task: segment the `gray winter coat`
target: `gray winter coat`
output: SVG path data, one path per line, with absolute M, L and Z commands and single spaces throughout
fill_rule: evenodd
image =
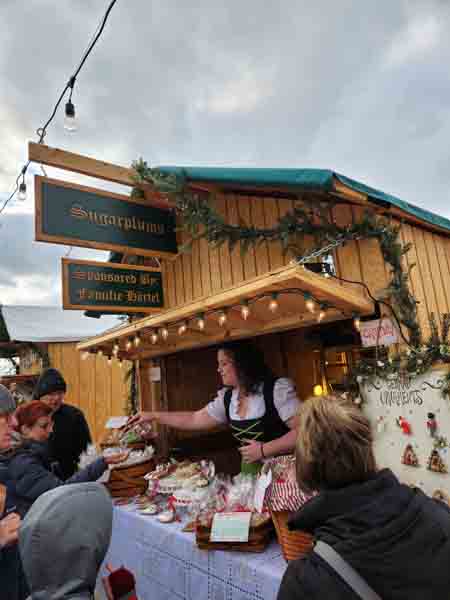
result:
M 33 600 L 89 600 L 93 598 L 98 571 L 109 547 L 112 528 L 112 501 L 104 487 L 96 483 L 86 483 L 59 487 L 44 494 L 34 503 L 24 520 L 19 537 L 19 545 L 23 566 Z

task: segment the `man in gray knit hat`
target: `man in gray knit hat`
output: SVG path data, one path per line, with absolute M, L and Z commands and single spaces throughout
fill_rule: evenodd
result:
M 15 399 L 9 391 L 4 385 L 0 384 L 0 416 L 7 416 L 10 423 L 11 428 L 14 428 L 17 424 L 14 415 L 14 413 L 17 407 Z M 11 433 L 12 439 L 12 446 L 17 442 L 17 435 L 14 431 Z M 0 446 L 0 453 L 2 450 Z

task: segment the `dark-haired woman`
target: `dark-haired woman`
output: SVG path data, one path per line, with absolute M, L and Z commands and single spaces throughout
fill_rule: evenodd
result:
M 215 399 L 200 410 L 187 412 L 143 412 L 129 420 L 130 425 L 138 421 L 156 422 L 177 429 L 191 431 L 203 431 L 213 429 L 222 424 L 228 424 L 239 443 L 244 465 L 259 463 L 266 458 L 291 452 L 295 449 L 296 438 L 297 416 L 299 409 L 299 402 L 293 383 L 288 379 L 275 377 L 265 363 L 261 352 L 249 342 L 232 342 L 220 346 L 217 353 L 218 369 L 224 387 L 220 389 Z

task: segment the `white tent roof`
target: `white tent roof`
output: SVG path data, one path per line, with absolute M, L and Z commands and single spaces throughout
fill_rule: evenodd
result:
M 1 311 L 11 341 L 38 342 L 70 342 L 77 341 L 97 335 L 122 324 L 116 316 L 104 315 L 98 319 L 87 317 L 80 311 L 69 311 L 57 306 L 13 306 L 1 305 Z

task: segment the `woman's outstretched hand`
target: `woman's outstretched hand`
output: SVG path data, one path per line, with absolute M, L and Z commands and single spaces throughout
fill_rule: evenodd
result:
M 155 422 L 157 418 L 156 413 L 152 412 L 144 412 L 142 411 L 130 417 L 127 422 L 124 428 L 124 432 L 128 431 L 131 428 L 139 424 L 143 424 Z

